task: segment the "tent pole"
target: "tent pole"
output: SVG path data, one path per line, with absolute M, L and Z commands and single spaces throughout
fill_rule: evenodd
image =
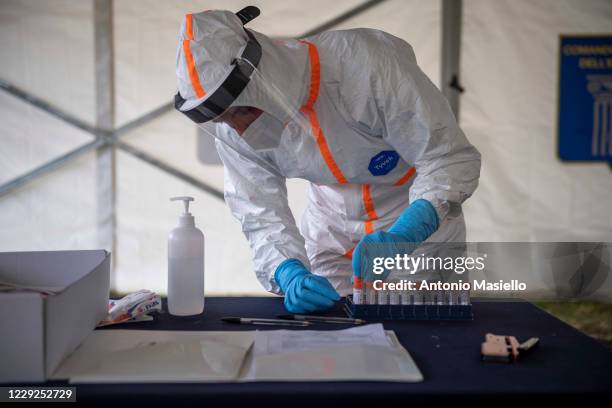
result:
M 106 132 L 112 132 L 114 127 L 114 90 L 113 57 L 112 0 L 93 0 L 94 36 L 95 101 L 95 127 Z M 115 145 L 111 144 L 105 144 L 96 150 L 96 193 L 98 246 L 112 252 L 111 279 L 111 287 L 114 287 L 114 264 L 117 256 L 116 249 L 116 161 Z
M 442 92 L 447 99 L 458 121 L 459 120 L 460 98 L 460 94 L 464 91 L 459 81 L 460 67 L 460 54 L 462 19 L 462 0 L 442 0 L 442 39 L 441 62 L 441 84 Z

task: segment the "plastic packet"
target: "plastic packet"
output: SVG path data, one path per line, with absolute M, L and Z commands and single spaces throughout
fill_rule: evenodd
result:
M 148 314 L 154 311 L 161 310 L 162 304 L 160 296 L 153 292 L 148 290 L 140 290 L 140 291 L 132 293 L 118 300 L 109 300 L 108 311 L 107 317 L 98 324 L 98 327 L 127 322 L 149 321 L 153 318 Z

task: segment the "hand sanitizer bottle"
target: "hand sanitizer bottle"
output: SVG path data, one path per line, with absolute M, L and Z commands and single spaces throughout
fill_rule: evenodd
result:
M 204 311 L 204 234 L 195 227 L 194 218 L 189 212 L 189 203 L 195 199 L 191 197 L 172 197 L 170 201 L 184 201 L 184 213 L 180 216 L 178 226 L 171 231 L 168 241 L 168 307 L 170 314 L 180 316 L 198 315 Z

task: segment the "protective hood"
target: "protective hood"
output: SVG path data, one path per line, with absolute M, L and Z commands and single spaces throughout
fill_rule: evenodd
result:
M 292 119 L 297 113 L 305 100 L 308 87 L 308 51 L 306 45 L 297 40 L 274 41 L 262 34 L 244 28 L 242 18 L 232 12 L 215 10 L 187 15 L 181 25 L 177 56 L 176 72 L 179 95 L 184 100 L 176 109 L 185 113 L 203 104 L 216 93 L 221 92 L 236 65 L 243 61 L 246 68 L 253 63 L 243 56 L 251 35 L 260 47 L 261 55 L 257 65 L 251 68 L 246 79 L 246 85 L 235 97 L 229 106 L 248 106 L 257 108 L 284 123 Z
M 255 37 L 262 47 L 262 57 L 256 73 L 245 89 L 236 100 L 235 106 L 254 106 L 273 116 L 278 120 L 285 123 L 291 120 L 296 120 L 297 114 L 307 99 L 307 90 L 310 82 L 307 46 L 298 40 L 273 40 L 262 34 L 253 31 Z
M 187 14 L 181 25 L 177 53 L 176 72 L 178 89 L 179 93 L 186 102 L 180 107 L 182 111 L 189 110 L 208 99 L 222 84 L 232 70 L 232 63 L 246 46 L 248 38 L 241 21 L 235 14 L 228 11 L 206 11 L 201 13 Z

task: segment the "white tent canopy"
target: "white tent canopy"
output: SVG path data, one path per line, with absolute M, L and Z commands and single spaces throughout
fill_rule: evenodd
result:
M 297 37 L 321 28 L 336 29 L 369 27 L 383 30 L 411 42 L 423 71 L 440 87 L 443 68 L 456 68 L 465 91 L 458 100 L 461 127 L 483 155 L 481 186 L 464 207 L 470 241 L 609 241 L 612 236 L 612 174 L 607 163 L 565 164 L 556 155 L 556 131 L 559 34 L 607 33 L 612 25 L 612 2 L 605 0 L 506 0 L 420 1 L 412 0 L 362 1 L 217 1 L 5 0 L 0 3 L 0 183 L 0 251 L 105 248 L 113 252 L 112 288 L 121 292 L 145 288 L 166 293 L 166 239 L 181 209 L 167 199 L 177 195 L 194 195 L 193 213 L 206 238 L 206 294 L 265 294 L 254 276 L 249 246 L 222 200 L 223 168 L 212 160 L 201 160 L 210 143 L 191 122 L 172 110 L 170 102 L 176 88 L 174 70 L 179 22 L 185 13 L 217 8 L 236 10 L 256 4 L 263 12 L 249 27 L 274 37 Z M 305 181 L 289 180 L 290 205 L 298 219 L 305 205 Z M 443 20 L 443 10 L 459 9 L 458 20 Z M 443 56 L 443 50 L 460 51 L 459 60 Z

